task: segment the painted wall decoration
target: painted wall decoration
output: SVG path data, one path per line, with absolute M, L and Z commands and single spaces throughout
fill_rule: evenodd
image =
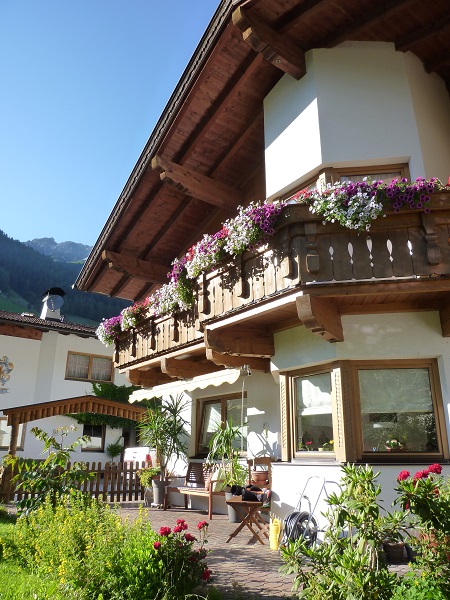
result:
M 4 387 L 6 382 L 10 379 L 10 372 L 13 370 L 14 366 L 7 356 L 3 356 L 0 360 L 0 393 L 6 393 L 9 389 Z

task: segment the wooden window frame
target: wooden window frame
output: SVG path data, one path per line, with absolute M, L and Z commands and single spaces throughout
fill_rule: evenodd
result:
M 280 373 L 280 384 L 283 460 L 299 459 L 328 460 L 332 452 L 323 453 L 306 451 L 296 451 L 296 414 L 295 378 L 330 372 L 331 378 L 333 437 L 334 441 L 334 456 L 338 461 L 390 463 L 398 461 L 399 455 L 385 451 L 371 452 L 363 452 L 362 422 L 358 371 L 369 369 L 377 370 L 406 368 L 411 369 L 428 369 L 433 407 L 439 450 L 426 452 L 405 452 L 400 456 L 409 463 L 430 461 L 449 458 L 448 442 L 438 364 L 436 359 L 423 359 L 367 360 L 352 360 L 334 361 L 312 367 L 307 367 L 287 372 Z
M 208 404 L 221 403 L 221 423 L 224 427 L 227 418 L 226 411 L 226 405 L 228 400 L 242 400 L 242 392 L 237 392 L 213 397 L 201 398 L 197 399 L 196 438 L 196 443 L 195 447 L 196 457 L 201 458 L 207 457 L 205 451 L 200 448 L 201 433 L 205 416 L 205 408 Z M 247 392 L 244 390 L 244 398 L 247 399 Z M 247 453 L 246 450 L 244 453 L 245 457 Z
M 112 357 L 108 356 L 91 354 L 83 352 L 68 351 L 66 362 L 65 376 L 65 380 L 74 381 L 86 381 L 100 383 L 114 383 L 114 369 Z M 88 378 L 73 377 L 68 375 L 69 359 L 71 355 L 84 356 L 89 357 Z M 95 358 L 103 359 L 111 361 L 111 378 L 108 380 L 104 380 L 94 379 L 91 377 L 93 366 L 93 362 Z
M 94 426 L 101 427 L 102 432 L 101 439 L 101 446 L 99 447 L 93 447 L 82 445 L 81 448 L 81 452 L 104 452 L 105 447 L 106 431 L 106 426 L 104 425 L 98 425 L 91 423 L 86 423 L 84 424 L 83 425 L 83 435 L 85 435 L 84 430 L 86 426 L 90 426 L 92 427 Z
M 283 195 L 280 199 L 287 200 L 300 190 L 315 188 L 319 190 L 324 190 L 328 185 L 332 185 L 340 183 L 341 177 L 351 177 L 353 175 L 359 176 L 363 174 L 369 177 L 380 173 L 399 172 L 399 177 L 410 180 L 410 171 L 407 163 L 399 163 L 395 164 L 388 164 L 352 167 L 329 167 L 322 169 L 315 175 L 304 182 L 293 190 Z

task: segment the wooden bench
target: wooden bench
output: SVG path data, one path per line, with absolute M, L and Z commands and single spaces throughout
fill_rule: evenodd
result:
M 180 486 L 173 486 L 169 485 L 166 489 L 166 500 L 164 509 L 167 509 L 167 500 L 168 492 L 177 492 L 184 495 L 184 500 L 185 508 L 188 509 L 188 496 L 199 496 L 208 498 L 208 517 L 211 521 L 212 517 L 213 496 L 225 496 L 224 490 L 214 491 L 215 484 L 223 482 L 223 480 L 214 479 L 214 467 L 198 462 L 189 463 L 185 479 L 184 485 Z

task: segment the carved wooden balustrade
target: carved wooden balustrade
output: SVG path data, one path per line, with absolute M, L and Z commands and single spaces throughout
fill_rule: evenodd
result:
M 136 366 L 152 359 L 203 341 L 203 329 L 209 324 L 253 306 L 263 306 L 272 299 L 303 290 L 305 294 L 314 294 L 320 289 L 326 289 L 328 296 L 339 295 L 339 289 L 346 285 L 370 284 L 371 293 L 376 294 L 380 284 L 398 283 L 406 291 L 412 282 L 445 280 L 440 289 L 450 289 L 450 192 L 433 194 L 430 204 L 431 212 L 427 214 L 419 210 L 410 210 L 388 215 L 373 222 L 369 232 L 359 233 L 336 224 L 324 223 L 304 205 L 290 205 L 283 210 L 275 235 L 255 251 L 245 253 L 218 269 L 199 278 L 195 290 L 195 306 L 190 312 L 171 317 L 161 317 L 144 320 L 136 329 L 123 334 L 116 348 L 116 364 L 120 369 Z

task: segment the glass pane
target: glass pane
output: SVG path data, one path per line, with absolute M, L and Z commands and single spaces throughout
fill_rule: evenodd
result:
M 203 409 L 202 427 L 200 432 L 199 449 L 200 452 L 208 452 L 209 448 L 209 444 L 212 434 L 221 423 L 221 401 L 217 402 L 209 402 L 204 404 Z
M 333 450 L 332 404 L 331 393 L 331 378 L 329 372 L 306 377 L 296 378 L 297 422 L 297 450 L 317 451 L 322 450 L 329 451 Z
M 429 371 L 426 367 L 419 369 L 394 369 L 362 370 L 358 372 L 360 390 L 363 442 L 364 452 L 423 452 L 438 451 L 437 431 L 432 399 Z
M 381 180 L 385 182 L 390 183 L 394 179 L 401 179 L 401 171 L 393 172 L 376 173 L 366 174 L 355 174 L 347 176 L 340 176 L 340 182 L 342 183 L 346 181 L 361 182 L 366 178 L 375 181 Z
M 91 440 L 86 444 L 82 446 L 86 449 L 103 450 L 103 426 L 99 425 L 85 424 L 83 427 L 83 435 L 87 435 L 91 437 Z
M 226 405 L 226 417 L 228 421 L 232 421 L 233 426 L 239 426 L 242 438 L 239 438 L 234 444 L 236 448 L 245 452 L 247 451 L 247 437 L 248 433 L 247 418 L 247 398 L 236 398 L 227 400 Z
M 97 381 L 111 381 L 112 365 L 112 360 L 108 358 L 100 358 L 96 357 L 92 359 L 92 364 L 91 379 Z
M 85 355 L 73 354 L 69 353 L 68 357 L 67 372 L 66 376 L 68 377 L 80 379 L 88 379 L 89 367 L 89 356 Z

